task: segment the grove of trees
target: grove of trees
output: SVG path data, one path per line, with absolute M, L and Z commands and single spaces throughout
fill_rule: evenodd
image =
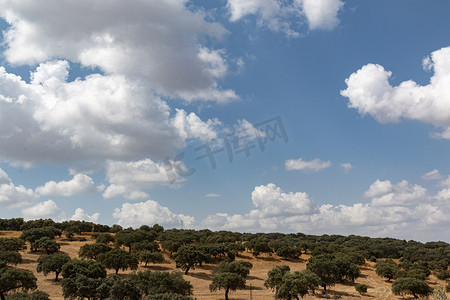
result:
M 253 255 L 255 259 L 280 259 L 280 264 L 269 271 L 263 284 L 273 291 L 275 299 L 299 299 L 308 294 L 315 295 L 319 289 L 324 295 L 338 283 L 354 284 L 357 293 L 366 294 L 369 286 L 354 283 L 361 275 L 360 267 L 370 262 L 374 263 L 376 274 L 386 279 L 394 295 L 424 297 L 450 289 L 448 281 L 450 277 L 450 245 L 444 242 L 432 242 L 424 243 L 386 238 L 372 238 L 359 236 L 287 234 L 277 233 L 241 233 L 225 231 L 165 229 L 157 224 L 152 226 L 144 225 L 137 229 L 123 228 L 119 225 L 108 226 L 82 221 L 55 222 L 50 219 L 25 221 L 20 218 L 10 219 L 0 219 L 0 230 L 21 231 L 20 238 L 0 238 L 0 299 L 24 299 L 43 300 L 48 299 L 48 295 L 37 289 L 36 278 L 32 272 L 19 269 L 23 251 L 29 251 L 37 257 L 36 272 L 46 275 L 53 273 L 56 284 L 61 284 L 63 296 L 69 299 L 159 299 L 182 300 L 193 299 L 193 286 L 184 278 L 192 275 L 188 271 L 208 265 L 214 265 L 210 278 L 209 288 L 211 292 L 222 291 L 227 300 L 231 292 L 245 288 L 253 265 L 242 256 Z M 72 259 L 60 250 L 62 242 L 80 241 L 86 238 L 79 234 L 89 232 L 94 240 L 79 247 L 78 255 L 80 259 Z M 166 262 L 173 263 L 184 272 L 161 272 L 147 265 Z M 284 261 L 306 261 L 306 270 L 292 270 Z M 442 288 L 433 290 L 430 286 L 432 274 L 447 284 Z

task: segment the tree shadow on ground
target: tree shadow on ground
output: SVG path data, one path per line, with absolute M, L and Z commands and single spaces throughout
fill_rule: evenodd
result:
M 252 276 L 251 275 L 247 276 L 247 279 L 250 280 L 264 280 L 261 278 L 256 276 Z
M 257 290 L 265 290 L 265 288 L 257 286 L 253 286 L 252 284 L 251 289 L 252 291 Z M 251 291 L 250 290 L 250 286 L 248 283 L 245 288 L 245 290 Z
M 141 267 L 151 271 L 164 271 L 171 270 L 171 268 L 162 266 L 157 266 L 149 265 L 147 266 L 143 266 Z
M 343 299 L 356 298 L 360 298 L 360 296 L 358 295 L 356 295 L 345 292 L 330 290 L 328 290 L 326 294 L 323 294 L 322 291 L 316 291 L 314 295 L 315 297 L 325 299 L 340 299 L 344 297 L 346 297 Z
M 279 260 L 289 262 L 298 263 L 302 263 L 307 261 L 307 259 L 304 259 L 300 257 L 298 258 L 281 258 L 281 256 Z
M 263 261 L 277 261 L 279 260 L 273 257 L 255 257 L 255 259 Z
M 208 273 L 204 272 L 197 272 L 193 273 L 188 273 L 188 276 L 191 276 L 195 278 L 206 280 L 212 280 L 212 275 Z
M 28 259 L 24 259 L 23 257 L 21 264 L 28 264 L 35 263 L 37 262 L 36 260 Z
M 197 268 L 205 270 L 212 270 L 216 268 L 216 265 L 211 265 L 207 264 L 207 265 L 198 266 L 195 268 Z
M 46 282 L 46 284 L 55 285 L 60 285 L 60 282 L 62 278 L 61 275 L 59 276 L 58 281 L 55 281 L 55 277 L 53 273 L 53 276 L 49 277 L 50 278 L 46 278 L 42 281 Z

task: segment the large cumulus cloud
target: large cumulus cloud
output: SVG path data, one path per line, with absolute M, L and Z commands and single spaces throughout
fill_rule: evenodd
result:
M 389 80 L 393 73 L 378 64 L 368 64 L 352 74 L 346 80 L 347 88 L 340 93 L 349 99 L 349 107 L 356 109 L 362 115 L 369 114 L 381 123 L 399 122 L 403 119 L 415 120 L 431 124 L 442 130 L 431 134 L 438 138 L 450 139 L 450 47 L 445 47 L 431 53 L 431 57 L 425 59 L 425 69 L 435 71 L 428 85 L 420 85 L 412 80 L 403 81 L 397 86 L 392 86 Z

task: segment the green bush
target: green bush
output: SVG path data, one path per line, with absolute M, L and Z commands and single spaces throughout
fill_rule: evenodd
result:
M 367 293 L 367 286 L 364 284 L 356 284 L 355 287 L 355 289 L 358 293 L 363 294 Z

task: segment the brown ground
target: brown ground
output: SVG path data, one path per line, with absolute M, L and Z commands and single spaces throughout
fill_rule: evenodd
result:
M 354 283 L 338 284 L 329 288 L 328 295 L 323 297 L 320 290 L 317 291 L 317 295 L 307 295 L 304 299 L 372 299 L 411 299 L 414 297 L 403 297 L 394 296 L 391 292 L 391 284 L 384 279 L 376 275 L 374 269 L 374 263 L 368 263 L 361 268 L 362 276 Z M 237 258 L 239 260 L 244 259 L 249 261 L 254 265 L 247 280 L 247 289 L 230 293 L 230 300 L 242 300 L 246 299 L 265 300 L 274 300 L 272 291 L 265 288 L 263 284 L 267 276 L 267 272 L 275 266 L 284 264 L 289 265 L 292 271 L 300 271 L 305 269 L 307 260 L 310 256 L 302 254 L 301 260 L 290 261 L 282 260 L 275 256 L 271 257 L 265 256 L 255 259 L 250 253 L 244 253 Z M 190 270 L 188 275 L 184 275 L 185 279 L 191 282 L 194 287 L 194 296 L 196 299 L 203 300 L 209 299 L 213 300 L 224 299 L 224 291 L 219 291 L 213 293 L 209 292 L 209 285 L 211 282 L 211 273 L 215 266 L 207 264 L 201 267 L 198 267 L 194 270 Z M 33 271 L 38 280 L 38 289 L 46 292 L 50 295 L 51 299 L 63 299 L 60 284 L 54 281 L 54 272 L 45 277 L 42 273 L 36 273 L 37 259 L 41 254 L 32 253 L 29 250 L 22 252 L 23 262 L 16 267 Z M 94 242 L 89 235 L 84 235 L 88 241 L 86 242 L 71 242 L 61 241 L 61 237 L 56 240 L 62 244 L 61 251 L 66 253 L 73 258 L 77 258 L 78 249 L 84 244 Z M 171 271 L 181 271 L 175 268 L 175 263 L 166 257 L 168 262 L 160 264 L 150 264 L 149 267 L 140 266 L 138 270 Z M 368 293 L 362 296 L 356 292 L 354 286 L 357 282 L 368 286 Z M 439 285 L 445 287 L 445 282 L 437 279 L 432 275 L 427 282 L 433 287 Z M 2 237 L 19 237 L 21 232 L 8 231 L 1 234 Z M 119 272 L 119 274 L 131 272 Z M 450 294 L 446 293 L 449 298 Z

